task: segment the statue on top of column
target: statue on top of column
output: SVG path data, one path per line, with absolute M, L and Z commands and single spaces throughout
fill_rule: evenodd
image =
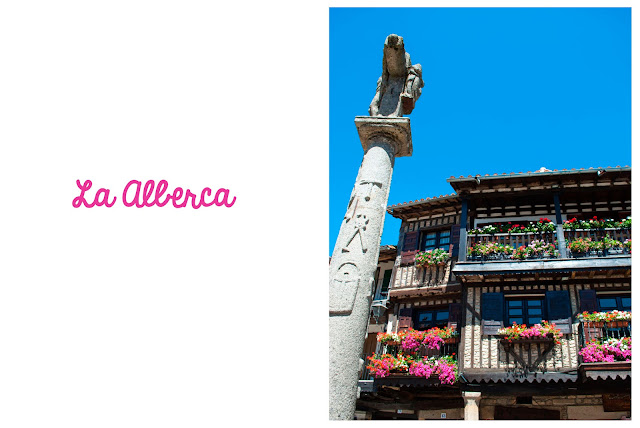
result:
M 422 69 L 420 64 L 411 65 L 410 54 L 405 51 L 403 37 L 391 33 L 386 39 L 383 50 L 383 65 L 382 76 L 378 79 L 376 93 L 369 107 L 369 116 L 401 117 L 405 114 L 411 114 L 417 100 L 420 96 L 424 83 L 422 79 Z

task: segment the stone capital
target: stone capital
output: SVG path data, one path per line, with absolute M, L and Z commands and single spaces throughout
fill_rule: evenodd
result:
M 409 117 L 382 117 L 356 116 L 355 122 L 363 148 L 366 152 L 370 146 L 375 143 L 389 143 L 394 149 L 396 157 L 412 156 L 412 141 Z
M 463 390 L 462 395 L 465 400 L 476 400 L 480 399 L 481 395 L 481 392 L 465 391 L 464 392 Z

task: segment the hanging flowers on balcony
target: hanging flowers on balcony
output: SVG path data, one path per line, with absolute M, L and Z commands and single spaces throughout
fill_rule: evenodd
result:
M 513 252 L 513 247 L 510 245 L 505 245 L 500 243 L 490 242 L 486 242 L 482 243 L 478 243 L 472 246 L 470 246 L 467 252 L 469 256 L 480 256 L 489 257 L 494 255 L 511 256 Z
M 511 245 L 507 245 L 493 242 L 478 243 L 469 247 L 467 253 L 469 257 L 474 258 L 481 257 L 488 260 L 497 259 L 511 259 L 522 260 L 534 258 L 555 258 L 559 257 L 559 252 L 554 244 L 545 242 L 544 240 L 533 240 L 528 246 L 521 246 L 515 249 Z
M 578 315 L 579 321 L 590 322 L 602 322 L 627 321 L 631 321 L 631 312 L 614 310 L 610 312 L 596 312 L 590 313 L 586 311 Z
M 531 327 L 527 327 L 525 324 L 519 325 L 514 322 L 512 326 L 499 329 L 497 333 L 498 335 L 503 337 L 503 339 L 510 342 L 515 341 L 519 341 L 531 339 L 541 339 L 550 338 L 554 339 L 557 344 L 559 344 L 559 338 L 561 338 L 563 334 L 556 328 L 555 324 L 551 324 L 546 321 L 542 321 L 541 324 L 536 324 Z
M 453 385 L 458 379 L 458 372 L 457 363 L 453 356 L 447 356 L 438 358 L 433 357 L 424 359 L 419 361 L 414 361 L 409 368 L 409 374 L 416 376 L 428 378 L 435 374 L 437 374 L 441 384 Z
M 612 338 L 602 342 L 595 341 L 588 344 L 579 351 L 585 363 L 604 362 L 627 361 L 631 361 L 631 337 L 624 337 L 620 339 Z
M 377 336 L 377 340 L 379 343 L 388 344 L 398 344 L 401 342 L 402 338 L 403 337 L 399 334 L 395 333 L 378 333 Z
M 394 333 L 378 333 L 377 338 L 378 342 L 392 346 L 396 346 L 400 345 L 403 350 L 409 352 L 416 351 L 422 345 L 429 349 L 434 349 L 439 350 L 444 343 L 449 342 L 449 339 L 457 338 L 458 333 L 455 329 L 447 327 L 443 328 L 436 327 L 425 331 L 419 331 L 411 329 L 402 332 Z
M 375 378 L 382 378 L 388 376 L 392 371 L 396 372 L 405 373 L 408 371 L 409 367 L 413 360 L 410 356 L 406 356 L 402 354 L 398 354 L 398 356 L 394 356 L 390 354 L 384 354 L 380 356 L 373 355 L 366 358 L 369 360 L 369 365 L 366 367 Z
M 512 234 L 515 233 L 534 233 L 553 232 L 557 229 L 555 225 L 549 218 L 541 218 L 537 221 L 529 221 L 531 222 L 521 224 L 509 222 L 505 223 L 495 223 L 487 225 L 477 229 L 473 229 L 468 232 L 472 235 L 483 234 L 508 233 Z
M 530 249 L 529 254 L 529 258 L 534 257 L 558 257 L 559 253 L 554 244 L 548 243 L 542 240 L 533 240 L 528 246 Z
M 579 238 L 570 242 L 569 242 L 567 246 L 572 253 L 585 253 L 589 251 L 592 246 L 592 240 L 589 238 Z
M 450 258 L 449 253 L 442 249 L 436 248 L 438 249 L 429 250 L 422 252 L 418 252 L 415 257 L 416 266 L 421 267 L 425 267 L 439 265 L 444 265 Z
M 608 228 L 614 229 L 627 228 L 631 228 L 631 218 L 630 216 L 623 220 L 619 221 L 611 219 L 599 219 L 595 216 L 588 220 L 579 220 L 575 217 L 564 222 L 563 223 L 563 229 L 568 230 L 588 230 Z
M 624 248 L 629 251 L 630 254 L 631 252 L 631 239 L 626 239 L 623 243 L 623 248 Z
M 389 354 L 383 354 L 382 356 L 378 357 L 374 355 L 366 358 L 369 360 L 369 365 L 366 367 L 373 376 L 377 378 L 382 378 L 388 376 L 395 363 L 395 357 Z

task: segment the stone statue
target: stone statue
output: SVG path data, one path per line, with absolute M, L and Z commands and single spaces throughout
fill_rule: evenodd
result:
M 420 64 L 412 65 L 409 54 L 405 51 L 403 37 L 391 33 L 386 39 L 383 50 L 383 65 L 382 76 L 378 79 L 376 93 L 369 107 L 369 116 L 401 117 L 405 114 L 411 114 L 417 100 L 420 96 L 424 83 L 422 79 L 422 69 Z

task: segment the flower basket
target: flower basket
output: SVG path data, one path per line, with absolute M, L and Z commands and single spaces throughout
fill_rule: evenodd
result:
M 459 342 L 459 337 L 452 337 L 444 339 L 444 343 L 447 344 L 455 344 Z
M 605 326 L 612 328 L 617 328 L 628 327 L 629 325 L 629 321 L 613 321 L 605 324 L 607 325 Z

